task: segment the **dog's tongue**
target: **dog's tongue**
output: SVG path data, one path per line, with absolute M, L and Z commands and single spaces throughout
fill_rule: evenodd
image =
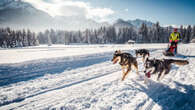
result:
M 149 71 L 147 74 L 146 72 L 146 75 L 149 79 L 151 76 L 150 72 Z

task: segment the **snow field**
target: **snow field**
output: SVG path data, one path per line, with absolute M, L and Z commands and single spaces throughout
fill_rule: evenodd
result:
M 176 110 L 194 110 L 195 106 L 195 63 L 194 52 L 195 48 L 193 44 L 185 45 L 184 43 L 179 51 L 182 55 L 174 57 L 178 59 L 188 59 L 191 64 L 184 66 L 177 66 L 173 65 L 171 72 L 165 76 L 163 80 L 159 82 L 156 81 L 156 77 L 154 74 L 148 84 L 143 84 L 144 73 L 142 72 L 144 68 L 141 58 L 138 58 L 139 66 L 140 76 L 136 75 L 135 70 L 129 73 L 125 81 L 121 81 L 122 73 L 121 68 L 118 64 L 113 65 L 111 61 L 112 55 L 117 48 L 131 53 L 134 55 L 133 49 L 140 48 L 148 48 L 151 53 L 151 57 L 156 58 L 167 58 L 162 56 L 162 52 L 166 46 L 163 44 L 151 44 L 153 45 L 145 44 L 146 45 L 138 44 L 133 47 L 129 47 L 129 45 L 106 45 L 72 46 L 67 47 L 61 46 L 48 47 L 58 52 L 56 54 L 61 53 L 62 56 L 52 56 L 51 51 L 47 51 L 47 59 L 44 59 L 37 55 L 27 59 L 28 54 L 37 53 L 43 55 L 43 48 L 47 49 L 48 48 L 43 46 L 37 47 L 32 47 L 30 49 L 24 49 L 0 50 L 4 54 L 8 51 L 9 55 L 4 57 L 10 57 L 15 60 L 10 63 L 4 60 L 0 57 L 3 63 L 0 67 L 0 76 L 3 77 L 0 81 L 3 82 L 7 82 L 3 78 L 9 79 L 14 77 L 19 78 L 27 78 L 27 80 L 15 81 L 4 83 L 4 85 L 0 86 L 0 110 L 13 109 L 19 109 L 17 110 L 25 109 L 27 110 L 32 109 L 37 110 L 41 109 L 48 110 L 52 109 L 63 110 Z M 24 59 L 18 58 L 12 54 L 19 51 L 22 51 Z M 7 76 L 2 72 L 10 72 Z M 64 51 L 70 54 L 63 55 Z M 15 72 L 19 73 L 16 75 L 13 73 Z M 60 69 L 62 71 L 55 71 Z M 185 48 L 188 48 L 187 52 Z M 186 57 L 185 53 L 188 53 Z M 9 71 L 4 69 L 10 69 Z M 11 67 L 16 67 L 17 69 Z M 87 51 L 91 49 L 91 51 Z M 32 76 L 32 78 L 28 77 Z

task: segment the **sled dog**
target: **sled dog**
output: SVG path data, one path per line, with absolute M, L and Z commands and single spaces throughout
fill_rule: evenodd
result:
M 168 59 L 161 59 L 163 60 L 155 59 L 149 59 L 147 58 L 144 65 L 145 69 L 144 74 L 145 72 L 145 80 L 146 82 L 146 78 L 150 78 L 150 75 L 157 74 L 158 74 L 157 79 L 157 81 L 161 80 L 164 76 L 165 75 L 169 73 L 171 69 L 172 64 L 181 65 L 186 65 L 190 63 L 186 60 L 182 60 Z
M 142 57 L 142 61 L 145 62 L 146 58 L 148 58 L 150 55 L 149 50 L 145 49 L 137 49 L 139 50 L 135 50 L 136 57 L 141 56 Z
M 116 64 L 117 62 L 121 65 L 123 74 L 122 78 L 122 82 L 130 71 L 131 71 L 131 70 L 133 66 L 136 70 L 137 75 L 139 75 L 138 70 L 138 64 L 136 58 L 131 55 L 132 54 L 127 53 L 123 53 L 119 50 L 117 51 L 115 51 L 115 52 L 112 59 L 113 64 Z M 126 72 L 125 70 L 126 68 Z

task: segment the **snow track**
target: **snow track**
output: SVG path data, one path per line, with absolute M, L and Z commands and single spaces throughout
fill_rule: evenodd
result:
M 0 83 L 1 81 L 0 90 L 0 110 L 14 109 L 19 110 L 23 109 L 28 110 L 32 109 L 35 110 L 83 110 L 145 110 L 194 110 L 195 106 L 195 66 L 193 52 L 184 57 L 175 57 L 178 59 L 188 59 L 190 63 L 189 65 L 179 67 L 174 65 L 170 73 L 160 82 L 156 82 L 156 76 L 153 76 L 147 85 L 143 83 L 143 78 L 144 74 L 140 72 L 141 76 L 137 76 L 134 70 L 128 74 L 127 78 L 122 83 L 121 79 L 122 73 L 120 65 L 113 65 L 111 61 L 113 51 L 104 51 L 106 52 L 74 56 L 69 56 L 58 58 L 54 58 L 28 61 L 19 63 L 7 64 L 0 64 Z M 165 58 L 162 54 L 163 49 L 150 48 L 151 57 L 160 58 Z M 138 59 L 139 65 L 139 71 L 143 71 L 143 64 L 140 58 Z M 193 46 L 186 45 L 184 48 L 188 47 L 191 51 L 195 50 Z M 133 54 L 134 51 L 125 50 Z
M 83 67 L 98 63 L 99 63 L 110 60 L 111 55 L 112 53 L 108 52 L 110 53 L 99 54 L 95 54 L 83 56 L 77 56 L 60 58 L 53 59 L 55 58 L 49 59 L 37 60 L 24 62 L 22 63 L 10 64 L 6 64 L 0 65 L 0 70 L 1 68 L 0 75 L 0 86 L 2 86 L 10 84 L 37 78 L 38 77 L 44 76 L 46 74 L 54 74 L 63 72 L 63 71 L 68 69 L 69 70 Z

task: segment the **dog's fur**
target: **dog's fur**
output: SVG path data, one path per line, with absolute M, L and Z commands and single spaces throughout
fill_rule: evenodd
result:
M 153 59 L 151 60 L 147 58 L 144 65 L 145 69 L 144 73 L 145 73 L 146 78 L 147 78 L 147 74 L 152 74 L 150 75 L 154 74 L 158 74 L 157 81 L 158 79 L 158 81 L 164 77 L 164 75 L 168 74 L 170 72 L 171 68 L 171 64 L 182 65 L 186 65 L 190 63 L 186 60 L 182 60 L 168 59 L 163 59 L 161 60 L 157 59 Z
M 136 57 L 141 56 L 142 57 L 142 61 L 145 62 L 145 61 L 150 55 L 149 50 L 145 49 L 137 49 L 139 50 L 135 50 Z
M 112 59 L 113 64 L 116 64 L 117 62 L 121 65 L 123 74 L 122 80 L 122 82 L 130 71 L 131 71 L 133 65 L 136 70 L 138 75 L 139 75 L 138 70 L 138 64 L 136 58 L 131 55 L 132 54 L 127 53 L 123 53 L 119 50 L 117 51 L 115 51 L 115 52 Z M 126 71 L 124 70 L 127 69 Z

